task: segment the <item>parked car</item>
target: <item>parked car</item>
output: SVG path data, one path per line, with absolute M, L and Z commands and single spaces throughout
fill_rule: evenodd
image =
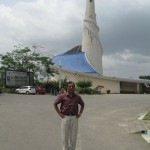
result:
M 36 94 L 45 94 L 46 92 L 45 88 L 43 87 L 36 87 Z
M 16 93 L 19 94 L 20 93 L 29 95 L 27 94 L 35 94 L 36 92 L 35 88 L 32 86 L 23 86 L 21 87 L 16 89 Z

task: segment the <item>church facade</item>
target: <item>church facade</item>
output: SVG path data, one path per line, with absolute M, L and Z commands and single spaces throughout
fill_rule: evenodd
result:
M 95 0 L 86 0 L 86 9 L 84 23 L 83 31 L 82 44 L 75 47 L 70 50 L 58 55 L 53 57 L 52 59 L 54 64 L 54 67 L 59 70 L 59 75 L 54 76 L 57 79 L 63 79 L 65 78 L 72 81 L 76 82 L 82 80 L 88 80 L 92 81 L 93 87 L 93 88 L 98 87 L 103 87 L 101 90 L 102 93 L 106 93 L 108 89 L 112 93 L 144 93 L 146 89 L 147 91 L 146 85 L 149 86 L 150 82 L 149 80 L 135 79 L 125 78 L 111 77 L 105 76 L 103 75 L 102 58 L 103 51 L 102 48 L 99 38 L 99 28 L 97 24 L 95 10 Z

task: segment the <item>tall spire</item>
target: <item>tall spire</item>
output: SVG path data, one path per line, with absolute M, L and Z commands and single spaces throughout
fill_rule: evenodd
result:
M 100 74 L 102 75 L 103 74 L 102 63 L 102 49 L 101 44 L 99 38 L 99 27 L 97 25 L 95 10 L 95 0 L 86 0 L 86 10 L 84 24 L 83 34 L 82 41 L 82 51 L 85 52 L 87 58 L 92 67 Z

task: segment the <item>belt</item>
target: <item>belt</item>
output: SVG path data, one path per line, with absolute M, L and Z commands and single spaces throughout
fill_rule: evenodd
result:
M 65 114 L 63 115 L 70 116 L 76 116 L 76 114 Z

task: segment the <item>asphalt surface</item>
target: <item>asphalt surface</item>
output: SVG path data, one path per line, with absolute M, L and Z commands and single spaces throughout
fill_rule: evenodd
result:
M 136 95 L 111 94 L 106 95 L 97 95 L 91 96 L 83 95 L 82 97 L 85 102 L 85 110 L 82 116 L 79 120 L 79 129 L 77 142 L 77 146 L 76 150 L 140 150 L 150 150 L 150 144 L 147 144 L 145 140 L 141 136 L 141 134 L 137 133 L 130 133 L 128 129 L 128 123 L 132 120 L 137 119 L 140 115 L 150 111 L 150 95 Z M 2 94 L 0 97 L 0 150 L 62 150 L 61 146 L 60 129 L 60 125 L 61 119 L 56 113 L 53 107 L 53 102 L 56 97 L 48 95 L 28 95 L 6 94 Z

